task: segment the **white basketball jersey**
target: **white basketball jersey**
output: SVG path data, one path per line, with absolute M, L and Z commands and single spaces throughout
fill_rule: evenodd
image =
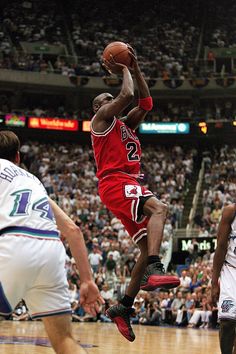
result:
M 39 238 L 59 238 L 59 233 L 55 221 L 53 213 L 48 201 L 48 197 L 44 187 L 37 177 L 28 172 L 9 161 L 4 159 L 0 159 L 0 235 L 10 233 L 15 234 L 19 233 L 28 236 L 35 236 Z
M 230 264 L 231 265 L 236 268 L 236 215 L 235 213 L 235 217 L 231 225 L 231 231 L 229 236 L 228 251 L 227 249 L 226 259 L 225 257 L 226 262 Z

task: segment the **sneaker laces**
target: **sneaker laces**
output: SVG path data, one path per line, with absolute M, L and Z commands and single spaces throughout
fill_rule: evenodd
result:
M 165 273 L 165 269 L 163 263 L 160 262 L 159 264 L 159 262 L 155 264 L 157 269 L 163 271 L 161 272 Z
M 151 273 L 153 269 L 155 269 L 164 273 L 165 273 L 165 269 L 163 264 L 160 262 L 156 262 L 149 265 L 150 266 L 148 270 L 149 271 L 148 273 L 150 272 Z

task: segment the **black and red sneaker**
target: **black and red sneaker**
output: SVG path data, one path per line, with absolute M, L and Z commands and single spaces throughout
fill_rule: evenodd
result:
M 118 305 L 114 305 L 107 309 L 106 314 L 117 326 L 120 332 L 125 338 L 131 342 L 135 341 L 135 335 L 132 329 L 130 322 L 130 316 L 136 315 L 135 314 L 135 309 L 130 307 L 125 307 L 125 306 L 121 304 L 116 304 Z
M 171 275 L 167 275 L 164 268 L 163 264 L 160 262 L 155 262 L 157 263 L 149 264 L 147 267 L 145 273 L 141 282 L 140 289 L 148 291 L 152 291 L 158 288 L 160 288 L 169 289 L 174 288 L 180 285 L 180 281 L 178 277 Z

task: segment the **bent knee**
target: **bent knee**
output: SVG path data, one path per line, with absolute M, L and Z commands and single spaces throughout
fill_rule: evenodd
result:
M 168 209 L 169 209 L 167 205 L 161 202 L 160 203 L 157 207 L 156 210 L 156 214 L 160 214 L 161 213 L 166 219 L 166 217 L 168 213 Z
M 150 216 L 154 215 L 161 216 L 165 218 L 167 218 L 166 217 L 168 213 L 168 206 L 162 202 L 155 198 L 151 198 L 145 203 L 144 207 L 144 211 L 146 215 Z

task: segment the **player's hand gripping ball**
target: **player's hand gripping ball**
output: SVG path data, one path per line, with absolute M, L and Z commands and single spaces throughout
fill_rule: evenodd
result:
M 103 52 L 102 59 L 104 64 L 107 69 L 115 73 L 117 73 L 121 71 L 122 65 L 119 69 L 116 64 L 121 64 L 127 66 L 129 69 L 132 65 L 132 58 L 130 54 L 130 49 L 129 49 L 127 44 L 123 42 L 118 41 L 110 43 L 106 46 Z

